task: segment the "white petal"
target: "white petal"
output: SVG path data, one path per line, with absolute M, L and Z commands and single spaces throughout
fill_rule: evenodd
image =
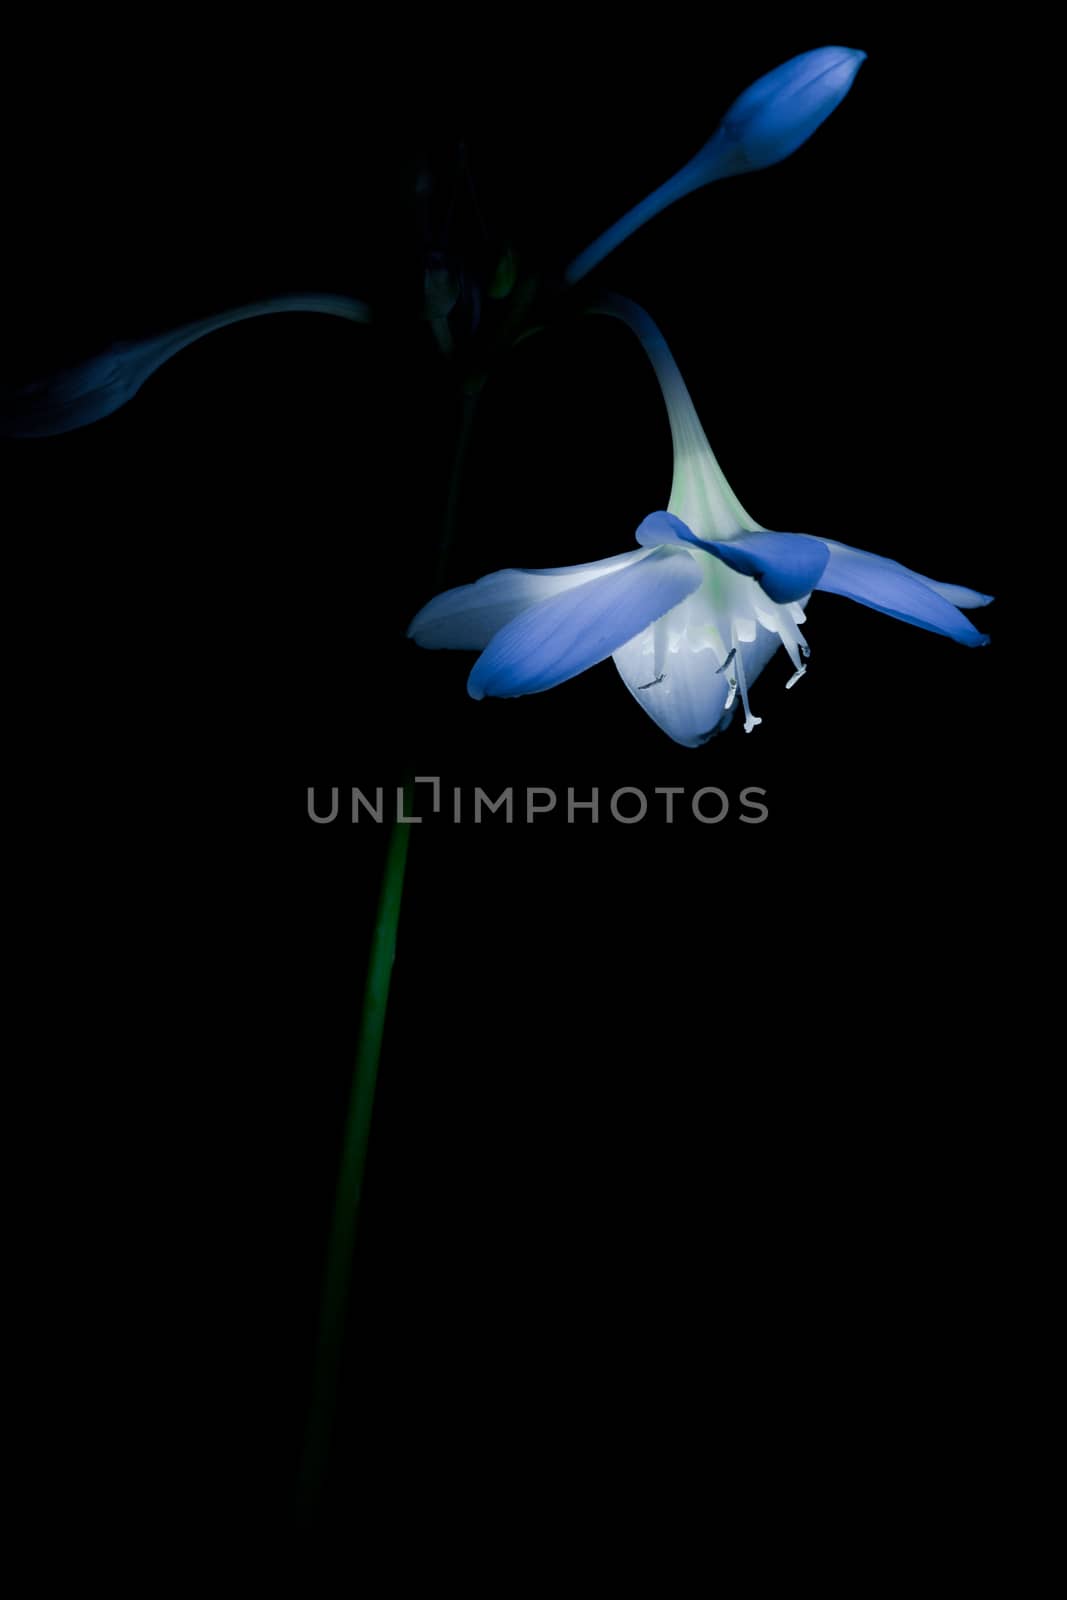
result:
M 737 670 L 729 654 L 734 645 L 740 655 L 749 689 L 782 641 L 778 634 L 757 623 L 757 602 L 770 617 L 785 609 L 770 604 L 752 579 L 735 574 L 712 557 L 694 556 L 708 565 L 710 582 L 668 616 L 669 642 L 661 667 L 657 661 L 655 631 L 650 628 L 615 652 L 613 658 L 626 685 L 645 710 L 673 740 L 688 747 L 698 747 L 729 724 L 737 707 Z
M 744 662 L 747 683 L 750 689 L 783 641 L 778 632 L 771 632 L 761 625 L 756 628 L 754 639 L 739 646 Z
M 722 655 L 702 636 L 703 609 L 698 598 L 681 607 L 670 619 L 688 620 L 687 611 L 694 620 L 693 629 L 672 626 L 661 670 L 656 670 L 654 627 L 646 630 L 614 653 L 613 658 L 623 680 L 640 705 L 673 740 L 687 747 L 698 747 L 728 723 L 733 713 L 725 711 L 729 690 L 729 672 L 717 671 Z
M 408 636 L 422 647 L 484 650 L 496 633 L 529 607 L 597 577 L 626 566 L 648 554 L 639 547 L 623 555 L 574 566 L 549 569 L 505 569 L 489 575 L 472 584 L 454 588 L 435 597 L 420 610 L 408 627 Z

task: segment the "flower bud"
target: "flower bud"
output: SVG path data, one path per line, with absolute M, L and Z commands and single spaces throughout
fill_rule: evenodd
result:
M 793 154 L 834 110 L 846 94 L 867 53 L 842 47 L 824 47 L 797 55 L 756 80 L 731 105 L 711 138 L 689 162 L 613 224 L 567 266 L 563 275 L 568 284 L 577 283 L 624 240 L 668 206 L 715 180 L 773 165 Z
M 291 293 L 214 315 L 167 333 L 133 342 L 122 341 L 70 368 L 12 390 L 0 390 L 0 436 L 20 438 L 49 437 L 73 431 L 110 416 L 133 398 L 147 379 L 175 355 L 205 335 L 250 318 L 282 312 L 302 312 L 334 315 L 353 322 L 370 321 L 368 306 L 344 295 Z
M 731 105 L 712 138 L 689 166 L 695 168 L 708 167 L 703 181 L 772 165 L 792 155 L 836 108 L 848 92 L 866 52 L 838 47 L 826 47 L 801 53 L 756 80 Z

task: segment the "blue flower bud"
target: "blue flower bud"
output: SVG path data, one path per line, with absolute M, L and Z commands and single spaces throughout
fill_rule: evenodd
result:
M 356 322 L 369 322 L 371 313 L 363 303 L 346 296 L 326 294 L 287 294 L 205 318 L 171 332 L 134 342 L 122 341 L 74 366 L 13 390 L 0 390 L 0 436 L 20 438 L 50 437 L 73 431 L 110 416 L 133 398 L 148 378 L 175 355 L 209 333 L 250 318 L 284 312 L 306 312 L 332 315 Z
M 688 167 L 707 169 L 703 181 L 772 165 L 792 155 L 830 115 L 846 95 L 866 54 L 862 51 L 833 46 L 808 51 L 790 59 L 755 81 L 729 107 L 713 137 Z
M 716 180 L 773 165 L 794 153 L 835 109 L 847 92 L 867 53 L 842 47 L 823 47 L 795 56 L 755 81 L 731 105 L 711 138 L 690 161 L 608 229 L 566 267 L 565 282 L 575 284 L 625 239 L 669 205 Z

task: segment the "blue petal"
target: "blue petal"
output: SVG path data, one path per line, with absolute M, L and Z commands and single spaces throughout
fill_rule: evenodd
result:
M 697 589 L 703 578 L 698 564 L 682 551 L 656 550 L 625 567 L 565 591 L 526 610 L 498 632 L 471 671 L 467 690 L 475 700 L 487 695 L 510 697 L 544 691 L 577 675 L 606 658 Z
M 957 607 L 917 575 L 900 565 L 870 554 L 833 544 L 825 571 L 816 586 L 819 590 L 839 594 L 921 628 L 950 637 L 970 647 L 988 644 L 989 636 L 978 631 Z
M 826 543 L 831 552 L 839 551 L 859 557 L 868 563 L 898 573 L 902 573 L 917 579 L 953 605 L 965 609 L 979 608 L 992 603 L 994 597 L 966 587 L 943 583 L 916 572 L 889 558 L 882 557 L 828 539 Z
M 734 540 L 707 542 L 704 546 L 732 569 L 756 580 L 770 599 L 779 605 L 802 599 L 815 588 L 829 561 L 829 551 L 825 542 L 806 535 L 771 532 L 758 532 L 740 536 Z
M 648 547 L 659 547 L 670 544 L 685 544 L 706 550 L 710 547 L 694 534 L 682 519 L 666 511 L 659 511 L 646 516 L 638 528 L 635 537 L 638 544 Z
M 682 519 L 668 512 L 656 512 L 645 518 L 636 532 L 637 543 L 648 546 L 687 544 L 713 554 L 734 571 L 757 580 L 769 598 L 776 603 L 783 604 L 800 599 L 811 592 L 827 564 L 829 549 L 824 542 L 805 535 L 764 532 L 745 534 L 727 541 L 709 541 L 698 538 Z

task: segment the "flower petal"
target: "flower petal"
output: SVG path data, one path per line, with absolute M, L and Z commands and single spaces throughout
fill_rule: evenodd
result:
M 742 535 L 728 541 L 705 542 L 703 547 L 711 552 L 733 570 L 756 580 L 766 595 L 777 604 L 787 604 L 801 599 L 815 588 L 828 562 L 829 550 L 825 542 L 806 535 L 771 532 L 758 532 Z
M 644 553 L 638 550 L 586 564 L 550 569 L 505 569 L 491 574 L 471 584 L 457 587 L 438 595 L 420 610 L 410 624 L 406 634 L 423 648 L 442 648 L 484 650 L 497 632 L 530 607 L 604 574 L 618 570 L 641 559 Z
M 604 659 L 682 601 L 701 584 L 702 574 L 696 562 L 682 551 L 656 550 L 589 582 L 580 583 L 527 609 L 498 632 L 475 664 L 468 681 L 468 691 L 475 700 L 487 695 L 510 697 L 544 691 L 575 676 Z
M 827 539 L 826 544 L 831 551 L 837 551 L 861 557 L 867 562 L 917 579 L 953 605 L 965 609 L 979 608 L 991 603 L 994 597 L 962 586 L 942 583 L 915 572 L 892 560 Z
M 717 670 L 717 656 L 711 648 L 694 649 L 683 630 L 657 662 L 653 626 L 615 651 L 613 659 L 626 686 L 649 716 L 676 742 L 691 749 L 701 746 L 732 719 L 733 709 L 725 711 L 730 689 L 728 674 Z
M 921 628 L 950 637 L 970 647 L 988 644 L 989 636 L 979 632 L 948 599 L 924 579 L 895 562 L 843 546 L 830 544 L 830 561 L 816 586 L 819 590 L 839 594 Z M 985 597 L 978 597 L 978 603 L 984 603 Z
M 658 547 L 669 544 L 686 544 L 707 550 L 709 546 L 695 534 L 681 518 L 667 511 L 658 511 L 645 517 L 634 535 L 639 545 L 647 547 Z
M 767 596 L 777 604 L 786 604 L 800 599 L 812 591 L 827 564 L 828 548 L 825 542 L 806 535 L 759 531 L 741 534 L 728 540 L 710 541 L 697 537 L 681 518 L 669 512 L 662 511 L 651 514 L 643 520 L 636 532 L 637 543 L 647 546 L 688 543 L 714 555 L 734 571 L 758 581 Z

